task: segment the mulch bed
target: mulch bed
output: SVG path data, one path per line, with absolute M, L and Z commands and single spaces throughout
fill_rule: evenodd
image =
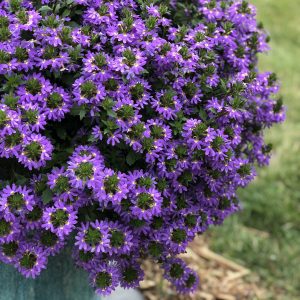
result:
M 163 279 L 162 272 L 158 266 L 147 260 L 143 266 L 146 275 L 144 280 L 141 284 L 141 290 L 146 300 L 228 300 L 267 299 L 267 291 L 260 286 L 259 278 L 249 270 L 242 266 L 215 253 L 208 248 L 206 241 L 202 238 L 198 238 L 192 243 L 191 243 L 185 254 L 181 256 L 188 264 L 192 268 L 199 273 L 201 283 L 199 289 L 192 295 L 179 296 L 167 281 Z

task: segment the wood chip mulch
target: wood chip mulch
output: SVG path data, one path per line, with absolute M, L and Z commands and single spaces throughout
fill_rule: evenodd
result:
M 200 288 L 192 295 L 178 296 L 176 292 L 162 276 L 162 272 L 157 265 L 147 260 L 143 266 L 146 275 L 144 280 L 141 284 L 141 290 L 146 300 L 244 300 L 267 299 L 268 292 L 260 286 L 259 278 L 248 269 L 211 251 L 208 247 L 206 242 L 201 238 L 197 238 L 190 245 L 185 254 L 181 256 L 188 264 L 191 268 L 198 272 L 200 279 Z

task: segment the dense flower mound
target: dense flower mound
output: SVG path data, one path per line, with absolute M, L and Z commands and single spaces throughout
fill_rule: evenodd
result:
M 254 7 L 245 1 L 195 0 L 188 1 L 122 0 L 12 0 L 0 2 L 0 157 L 1 176 L 0 205 L 0 259 L 5 263 L 12 264 L 26 277 L 36 277 L 46 266 L 48 256 L 56 254 L 66 246 L 71 245 L 75 263 L 89 272 L 91 283 L 99 294 L 108 294 L 118 285 L 128 288 L 137 286 L 144 276 L 140 265 L 143 259 L 150 258 L 164 269 L 166 279 L 174 284 L 179 292 L 192 292 L 198 284 L 197 275 L 175 256 L 183 252 L 196 235 L 204 232 L 211 225 L 221 224 L 225 217 L 240 209 L 235 190 L 246 185 L 255 177 L 255 165 L 268 164 L 271 146 L 264 143 L 262 130 L 284 119 L 284 110 L 280 98 L 273 96 L 279 90 L 276 76 L 271 73 L 257 73 L 257 54 L 267 50 L 268 38 L 261 25 L 257 25 Z

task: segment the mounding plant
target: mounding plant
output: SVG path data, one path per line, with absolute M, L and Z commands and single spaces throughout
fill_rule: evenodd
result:
M 264 144 L 263 129 L 284 120 L 285 111 L 280 98 L 276 96 L 279 88 L 275 73 L 258 73 L 257 54 L 268 50 L 268 37 L 261 24 L 257 24 L 255 8 L 246 1 L 193 0 L 189 1 L 115 0 L 11 0 L 0 3 L 0 148 L 1 185 L 0 194 L 0 260 L 16 267 L 24 276 L 36 278 L 47 265 L 47 258 L 63 250 L 67 244 L 72 246 L 74 263 L 86 270 L 97 293 L 104 295 L 111 293 L 118 285 L 126 288 L 136 287 L 143 278 L 141 262 L 147 258 L 160 265 L 167 279 L 181 292 L 187 293 L 196 289 L 199 280 L 196 273 L 177 257 L 197 234 L 201 234 L 211 226 L 220 224 L 229 215 L 239 210 L 236 190 L 247 185 L 255 176 L 255 167 L 267 164 L 270 157 L 271 145 Z

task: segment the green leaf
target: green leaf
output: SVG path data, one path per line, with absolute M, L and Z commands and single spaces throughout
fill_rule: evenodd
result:
M 132 166 L 140 157 L 141 156 L 137 153 L 133 151 L 131 151 L 127 154 L 126 159 L 126 161 L 129 166 Z
M 42 6 L 39 10 L 39 12 L 43 13 L 52 11 L 52 8 L 48 6 L 44 5 L 46 6 Z
M 27 182 L 27 178 L 26 177 L 22 175 L 17 174 L 15 175 L 16 179 L 16 184 L 21 185 L 25 184 Z
M 85 109 L 81 109 L 79 113 L 80 120 L 82 120 L 86 115 L 86 110 Z
M 70 15 L 71 11 L 70 9 L 65 9 L 62 15 L 62 17 L 66 17 Z
M 44 204 L 47 204 L 52 201 L 53 197 L 53 194 L 51 190 L 49 189 L 47 189 L 43 191 L 42 196 L 42 200 Z
M 65 128 L 59 127 L 61 128 L 57 128 L 56 131 L 57 134 L 60 139 L 65 140 L 67 136 L 67 133 Z
M 115 118 L 117 116 L 116 112 L 112 110 L 108 110 L 107 113 L 107 115 L 113 118 Z
M 199 111 L 199 115 L 203 121 L 206 121 L 207 119 L 207 114 L 203 108 L 200 108 Z

